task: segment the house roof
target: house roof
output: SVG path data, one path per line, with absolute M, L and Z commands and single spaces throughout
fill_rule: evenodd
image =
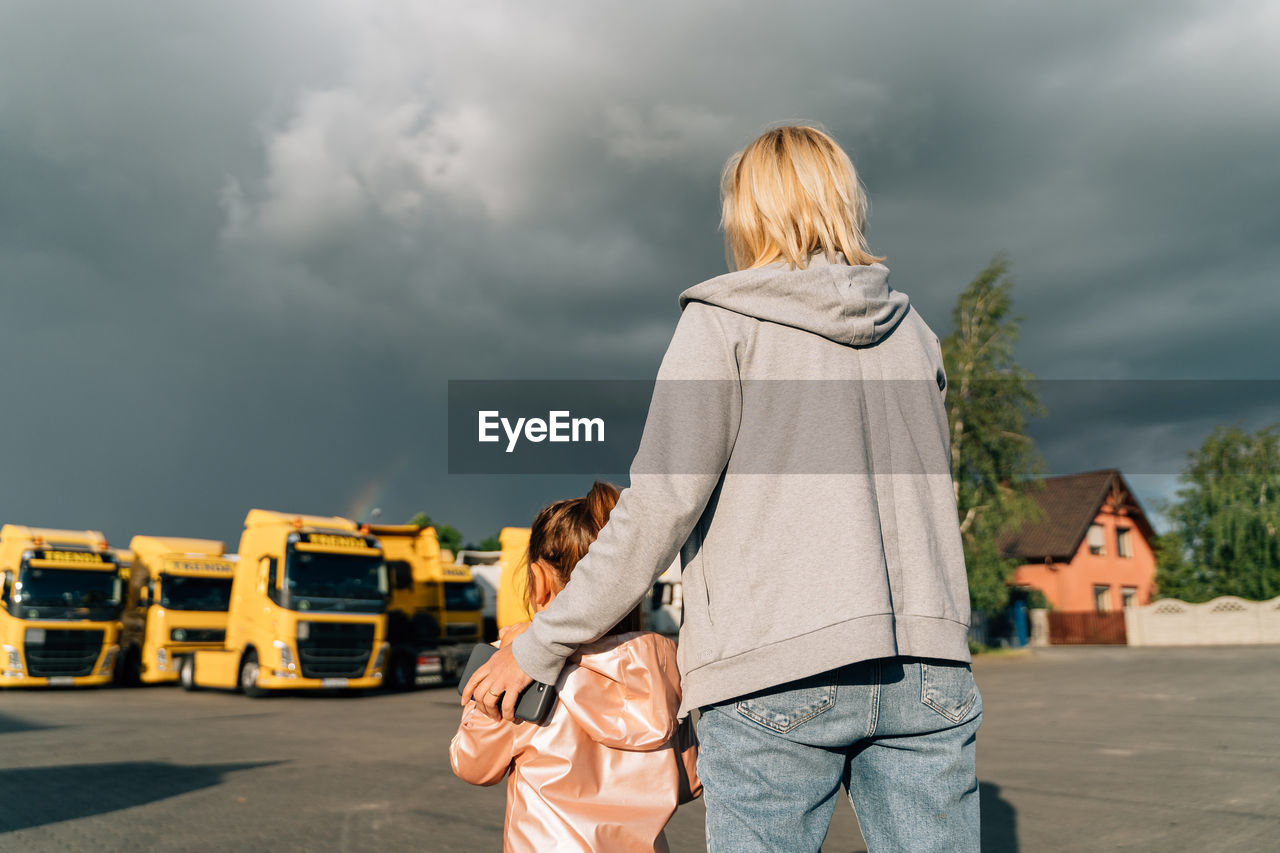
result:
M 1041 519 L 1027 523 L 1017 530 L 1001 538 L 999 545 L 1004 554 L 1030 562 L 1068 562 L 1076 553 L 1089 528 L 1108 496 L 1114 493 L 1119 503 L 1149 541 L 1155 534 L 1144 511 L 1118 469 L 1113 468 L 1042 479 L 1043 489 L 1029 489 L 1027 493 L 1038 505 L 1043 514 Z

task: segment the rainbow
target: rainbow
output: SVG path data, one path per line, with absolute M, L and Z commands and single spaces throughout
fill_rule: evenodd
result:
M 356 493 L 347 502 L 345 516 L 359 522 L 369 521 L 371 512 L 378 507 L 383 506 L 392 485 L 400 473 L 405 470 L 410 460 L 410 453 L 402 453 L 378 475 L 364 482 Z M 389 520 L 382 518 L 384 522 Z

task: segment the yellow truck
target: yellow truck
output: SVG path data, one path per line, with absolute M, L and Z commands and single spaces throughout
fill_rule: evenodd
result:
M 452 679 L 461 671 L 472 648 L 482 637 L 484 595 L 467 567 L 445 559 L 449 552 L 441 550 L 435 528 L 411 525 L 369 524 L 361 528 L 376 536 L 381 543 L 386 561 L 392 593 L 388 608 L 388 639 L 391 645 L 390 683 L 400 689 Z
M 231 688 L 255 697 L 272 690 L 337 688 L 364 689 L 381 686 L 389 648 L 386 638 L 386 611 L 390 590 L 382 549 L 378 539 L 346 518 L 297 515 L 254 509 L 247 515 L 234 570 L 224 648 L 199 650 L 183 659 L 179 680 L 185 688 Z
M 219 541 L 139 535 L 130 541 L 131 563 L 126 606 L 122 618 L 121 648 L 117 679 L 122 684 L 177 682 L 184 659 L 201 649 L 223 649 L 236 555 L 225 553 L 225 544 Z
M 0 677 L 0 686 L 90 686 L 112 682 L 120 632 L 119 621 L 124 600 L 124 586 L 116 555 L 100 531 L 47 529 L 8 524 L 0 528 Z
M 513 624 L 530 620 L 533 616 L 525 600 L 525 591 L 527 584 L 527 555 L 531 528 L 503 527 L 499 534 L 501 549 L 501 576 L 498 589 L 497 622 L 499 630 Z

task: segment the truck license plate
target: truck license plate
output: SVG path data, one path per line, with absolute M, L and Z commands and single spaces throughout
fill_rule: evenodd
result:
M 48 678 L 48 686 L 74 686 L 75 682 L 74 677 L 68 676 L 56 676 Z
M 345 678 L 324 678 L 322 681 L 322 687 L 327 688 L 345 687 L 348 686 L 349 679 Z

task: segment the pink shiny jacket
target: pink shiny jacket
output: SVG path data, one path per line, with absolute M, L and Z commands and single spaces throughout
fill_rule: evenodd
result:
M 494 785 L 509 773 L 503 846 L 506 851 L 668 851 L 663 829 L 679 805 L 700 793 L 695 767 L 696 753 L 688 725 L 676 726 L 681 695 L 673 641 L 653 632 L 636 632 L 609 637 L 581 647 L 569 658 L 557 684 L 557 701 L 543 723 L 493 721 L 468 704 L 449 750 L 454 774 L 475 785 Z

